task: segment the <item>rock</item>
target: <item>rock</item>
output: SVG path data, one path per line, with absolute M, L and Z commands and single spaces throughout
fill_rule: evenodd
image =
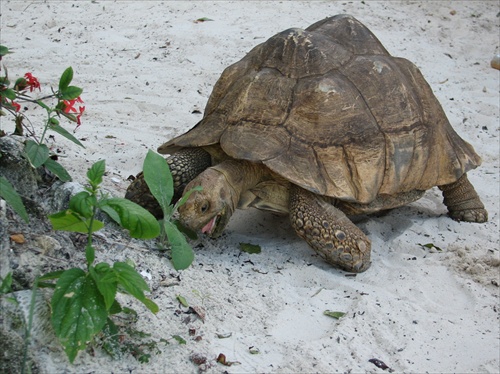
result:
M 2 326 L 0 329 L 0 350 L 1 354 L 0 359 L 0 373 L 20 373 L 24 370 L 22 370 L 24 350 L 24 341 L 22 336 Z M 32 357 L 28 357 L 26 365 L 32 373 L 38 373 L 39 371 L 35 363 L 32 362 Z
M 37 237 L 34 240 L 35 245 L 37 245 L 40 250 L 40 253 L 44 255 L 53 255 L 55 251 L 60 250 L 61 248 L 61 244 L 54 238 L 50 236 L 46 235 L 41 235 Z
M 48 214 L 50 214 L 64 210 L 69 207 L 69 201 L 72 196 L 84 190 L 83 185 L 75 182 L 66 182 L 56 181 L 50 188 L 47 192 L 47 196 L 43 201 L 43 205 Z
M 9 261 L 10 243 L 9 239 L 8 230 L 7 230 L 9 223 L 6 217 L 7 208 L 5 200 L 0 199 L 0 276 L 3 280 L 10 270 Z
M 490 63 L 491 67 L 496 69 L 500 70 L 500 54 L 496 54 L 498 55 L 494 56 Z
M 5 373 L 20 373 L 22 368 L 26 335 L 32 298 L 32 290 L 25 290 L 4 295 L 0 300 L 0 314 L 2 322 L 0 329 L 0 350 L 1 354 L 0 363 L 0 372 Z M 51 349 L 62 350 L 57 344 L 57 339 L 54 334 L 51 326 L 49 305 L 46 296 L 39 290 L 34 301 L 34 310 L 30 335 L 28 354 L 25 368 L 24 372 L 39 373 L 41 365 L 39 365 L 33 355 L 33 347 L 50 347 Z
M 23 157 L 24 147 L 24 138 L 20 136 L 6 136 L 0 138 L 0 175 L 4 176 L 15 188 L 18 193 L 25 198 L 34 199 L 38 187 L 37 178 L 37 174 L 28 161 Z

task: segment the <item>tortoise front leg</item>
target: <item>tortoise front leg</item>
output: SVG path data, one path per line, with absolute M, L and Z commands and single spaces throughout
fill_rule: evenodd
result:
M 456 182 L 438 187 L 443 193 L 444 200 L 443 202 L 448 208 L 449 217 L 457 221 L 479 222 L 478 223 L 486 222 L 488 218 L 487 212 L 484 206 L 474 188 L 468 179 L 466 174 L 463 174 Z
M 334 266 L 350 272 L 363 272 L 370 266 L 371 242 L 363 232 L 351 222 L 343 212 L 326 202 L 319 196 L 294 185 L 292 185 L 290 193 L 290 204 L 289 208 L 291 223 L 298 235 L 302 238 L 321 256 L 329 263 Z
M 172 155 L 166 159 L 173 177 L 174 187 L 174 195 L 172 201 L 174 203 L 181 198 L 186 185 L 197 176 L 206 169 L 211 166 L 211 158 L 210 154 L 201 148 L 184 148 Z M 140 205 L 152 213 L 155 217 L 159 218 L 164 215 L 158 203 L 151 193 L 144 179 L 143 172 L 140 172 L 129 186 L 124 197 Z

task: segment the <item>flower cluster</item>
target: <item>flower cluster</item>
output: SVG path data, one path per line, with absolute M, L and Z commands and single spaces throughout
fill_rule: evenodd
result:
M 78 128 L 81 124 L 81 120 L 80 119 L 82 115 L 85 110 L 85 106 L 80 106 L 79 105 L 78 110 L 73 106 L 78 102 L 83 104 L 83 100 L 79 97 L 75 98 L 77 99 L 69 100 L 63 100 L 64 107 L 63 111 L 67 114 L 74 114 L 77 124 Z
M 14 110 L 16 112 L 20 112 L 21 105 L 13 100 L 15 100 L 18 98 L 23 98 L 27 89 L 31 92 L 38 88 L 41 92 L 41 87 L 39 82 L 37 78 L 33 76 L 31 72 L 27 72 L 23 78 L 18 78 L 14 85 L 14 90 L 16 94 L 16 99 L 12 98 L 12 93 L 6 92 L 6 95 L 0 95 L 1 101 L 0 106 L 4 106 L 8 109 Z M 9 84 L 7 77 L 6 75 L 2 80 L 0 91 L 4 92 L 7 91 Z
M 38 79 L 28 72 L 29 73 L 26 73 L 24 77 L 28 87 L 29 85 L 30 92 L 32 92 L 37 88 L 41 91 L 40 83 L 39 83 Z
M 76 108 L 77 103 L 84 104 L 80 96 L 83 91 L 80 87 L 70 85 L 73 78 L 73 69 L 69 66 L 60 77 L 57 90 L 51 87 L 51 94 L 38 98 L 34 98 L 29 95 L 37 90 L 41 92 L 41 83 L 30 71 L 18 78 L 12 86 L 6 70 L 0 78 L 0 116 L 6 115 L 3 109 L 14 116 L 15 129 L 14 134 L 19 135 L 24 135 L 24 131 L 28 132 L 28 138 L 25 142 L 25 153 L 31 164 L 35 168 L 43 166 L 64 181 L 72 179 L 64 168 L 51 157 L 50 150 L 45 143 L 48 129 L 55 132 L 76 144 L 83 147 L 80 141 L 68 131 L 60 125 L 59 118 L 64 117 L 73 122 L 77 122 L 77 129 L 81 124 L 81 118 L 85 110 L 85 106 L 81 105 Z M 35 104 L 46 112 L 46 118 L 41 135 L 35 134 L 33 126 L 27 126 L 25 122 L 31 123 L 25 113 L 21 113 L 21 103 L 30 103 Z M 0 45 L 0 60 L 6 55 L 12 53 L 7 47 Z M 0 127 L 0 136 L 4 136 L 5 132 Z
M 23 78 L 18 78 L 15 83 L 13 89 L 9 89 L 9 83 L 7 75 L 0 80 L 0 107 L 3 107 L 10 111 L 19 112 L 22 106 L 17 101 L 33 102 L 38 103 L 39 100 L 33 100 L 25 93 L 29 89 L 30 93 L 37 89 L 41 92 L 41 86 L 38 79 L 31 72 L 27 72 Z M 84 103 L 80 96 L 73 99 L 65 100 L 60 97 L 56 94 L 54 96 L 59 99 L 59 102 L 55 109 L 58 114 L 62 114 L 71 120 L 77 123 L 78 128 L 81 124 L 81 117 L 85 110 L 85 106 L 79 106 L 77 110 L 74 105 L 77 103 L 83 104 Z M 51 98 L 53 95 L 46 97 L 40 100 Z

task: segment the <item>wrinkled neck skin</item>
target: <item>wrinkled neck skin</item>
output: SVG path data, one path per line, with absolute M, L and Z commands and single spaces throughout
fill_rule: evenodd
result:
M 263 165 L 257 164 L 242 160 L 227 160 L 210 168 L 222 174 L 227 184 L 230 196 L 226 201 L 231 203 L 231 213 L 234 212 L 238 205 L 242 193 L 256 185 L 266 177 L 268 173 L 266 168 Z

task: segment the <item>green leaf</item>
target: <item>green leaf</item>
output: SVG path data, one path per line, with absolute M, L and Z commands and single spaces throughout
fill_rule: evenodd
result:
M 0 76 L 0 87 L 2 87 L 4 89 L 10 85 L 10 81 L 9 81 L 7 76 L 7 72 L 6 72 L 4 77 Z M 0 95 L 1 97 L 4 91 L 0 91 Z
M 176 294 L 176 298 L 179 302 L 181 304 L 185 307 L 189 307 L 189 305 L 187 301 L 182 295 L 178 294 L 177 296 Z
M 179 335 L 173 335 L 172 338 L 176 340 L 179 344 L 183 345 L 186 344 L 186 340 Z
M 347 313 L 336 311 L 325 310 L 323 313 L 324 315 L 337 319 L 339 319 L 345 315 Z
M 173 223 L 181 233 L 182 233 L 190 239 L 193 240 L 197 240 L 198 238 L 198 236 L 196 232 L 195 231 L 188 228 L 183 225 L 182 224 L 179 220 L 174 220 Z
M 184 204 L 192 193 L 196 191 L 201 191 L 203 188 L 200 186 L 196 186 L 183 194 L 183 196 L 178 201 L 175 205 L 174 209 L 172 210 L 176 211 L 180 206 Z
M 173 196 L 173 179 L 167 162 L 164 158 L 153 151 L 149 150 L 144 161 L 143 168 L 144 178 L 152 194 L 159 203 L 164 212 L 169 206 Z
M 8 47 L 1 45 L 0 46 L 0 57 L 4 56 L 8 54 L 12 53 L 14 52 L 11 52 L 8 48 Z
M 165 220 L 163 222 L 165 232 L 171 245 L 172 263 L 176 270 L 182 270 L 188 268 L 194 260 L 194 253 L 191 247 L 187 242 L 184 236 L 177 228 L 172 222 Z
M 27 223 L 29 222 L 29 217 L 24 205 L 20 196 L 14 188 L 6 178 L 0 175 L 0 197 L 4 199 L 21 218 Z
M 71 197 L 69 203 L 69 207 L 72 211 L 77 213 L 83 217 L 88 218 L 92 217 L 94 212 L 94 208 L 97 204 L 96 198 L 87 191 L 82 191 Z
M 70 175 L 64 167 L 56 161 L 50 158 L 50 157 L 44 162 L 43 166 L 44 166 L 50 171 L 54 174 L 63 182 L 67 182 L 72 180 L 71 176 Z
M 240 249 L 241 251 L 246 252 L 250 254 L 257 254 L 261 253 L 261 248 L 259 245 L 255 245 L 247 243 L 239 243 Z
M 54 230 L 58 230 L 83 233 L 87 234 L 89 231 L 90 219 L 84 219 L 75 213 L 68 209 L 48 216 L 49 219 L 54 229 Z M 101 221 L 94 220 L 92 224 L 91 233 L 99 230 L 105 226 Z
M 0 295 L 10 293 L 12 290 L 12 274 L 10 271 L 2 280 L 0 287 Z
M 104 176 L 105 170 L 105 160 L 101 160 L 96 162 L 95 162 L 87 172 L 87 177 L 92 185 L 96 187 L 102 183 L 102 177 Z
M 20 88 L 22 89 L 27 87 L 27 83 L 26 79 L 21 77 L 21 78 L 16 79 L 14 86 L 15 90 L 19 90 Z
M 137 321 L 138 320 L 138 316 L 137 312 L 133 309 L 127 307 L 123 307 L 122 310 L 122 312 L 126 315 L 128 315 L 129 320 Z
M 417 244 L 424 248 L 431 249 L 433 248 L 437 250 L 438 251 L 442 251 L 442 249 L 441 248 L 437 246 L 432 243 L 422 244 L 419 243 Z
M 138 300 L 142 302 L 149 309 L 154 313 L 157 313 L 159 310 L 158 306 L 144 295 L 144 291 L 149 291 L 149 287 L 140 274 L 133 268 L 127 264 L 123 262 L 115 262 L 113 265 L 113 269 L 117 277 L 118 283 L 128 292 Z
M 145 297 L 141 302 L 152 312 L 156 314 L 157 312 L 158 314 L 159 309 L 158 305 L 155 303 L 150 299 Z
M 113 220 L 119 225 L 122 227 L 123 227 L 121 221 L 120 216 L 117 211 L 112 208 L 113 207 L 108 206 L 105 204 L 105 200 L 101 200 L 99 203 L 99 208 L 104 212 Z
M 99 290 L 103 297 L 105 302 L 106 308 L 108 310 L 114 305 L 117 291 L 118 278 L 114 270 L 106 263 L 101 263 L 93 267 L 89 267 L 89 271 L 94 279 Z
M 108 317 L 106 323 L 102 331 L 105 337 L 102 342 L 102 348 L 114 359 L 118 359 L 121 357 L 122 353 L 121 347 L 119 330 L 115 323 Z
M 75 137 L 69 132 L 58 124 L 51 124 L 49 128 L 54 131 L 65 137 L 65 138 L 82 147 L 85 148 L 83 144 Z M 56 118 L 50 118 L 52 119 L 50 120 L 54 119 Z
M 45 280 L 51 280 L 58 279 L 64 272 L 64 270 L 58 270 L 60 271 L 51 272 L 37 278 L 37 281 L 38 287 L 43 288 L 55 288 L 55 284 L 53 283 L 45 282 Z
M 60 99 L 65 100 L 73 100 L 77 98 L 81 95 L 83 91 L 81 88 L 74 86 L 70 86 L 61 91 L 60 89 L 60 93 L 59 95 Z
M 73 71 L 72 67 L 68 67 L 63 73 L 60 79 L 59 84 L 59 91 L 61 92 L 68 88 L 73 78 Z
M 124 228 L 129 230 L 130 237 L 142 239 L 149 239 L 157 237 L 160 232 L 160 227 L 158 222 L 154 216 L 144 208 L 129 200 L 122 198 L 108 198 L 100 201 L 100 205 L 99 207 Z
M 25 148 L 24 150 L 30 162 L 34 168 L 37 168 L 45 163 L 49 157 L 49 151 L 48 147 L 44 144 L 39 144 L 32 140 L 27 139 L 25 144 Z
M 13 90 L 9 88 L 2 91 L 0 91 L 0 96 L 5 97 L 11 100 L 15 100 L 17 97 L 16 92 Z
M 41 288 L 53 288 L 51 289 L 55 288 L 55 284 L 54 283 L 50 283 L 41 281 L 38 283 L 38 287 Z
M 113 314 L 117 314 L 123 311 L 122 307 L 121 306 L 117 300 L 115 299 L 113 303 L 109 309 L 108 312 L 110 315 Z
M 93 278 L 82 270 L 77 268 L 73 268 L 64 272 L 58 280 L 51 302 L 52 310 L 52 324 L 56 334 L 64 348 L 67 355 L 72 364 L 79 350 L 83 350 L 94 335 L 101 331 L 105 324 L 108 316 L 103 298 L 98 289 Z
M 38 100 L 35 102 L 40 106 L 46 110 L 50 112 L 51 110 L 52 109 L 43 102 L 44 101 Z
M 65 270 L 57 270 L 59 271 L 50 272 L 42 276 L 38 277 L 38 280 L 41 281 L 57 279 L 63 274 Z

